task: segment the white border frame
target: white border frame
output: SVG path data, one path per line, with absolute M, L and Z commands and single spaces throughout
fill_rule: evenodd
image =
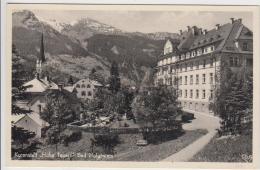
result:
M 19 169 L 16 167 L 6 167 L 5 164 L 6 163 L 5 156 L 5 147 L 4 142 L 5 132 L 4 130 L 6 126 L 4 120 L 6 120 L 4 112 L 5 110 L 6 102 L 4 99 L 6 95 L 6 87 L 4 82 L 7 78 L 5 73 L 7 68 L 4 64 L 6 61 L 5 55 L 6 53 L 6 46 L 5 42 L 6 34 L 6 19 L 5 21 L 6 15 L 7 3 L 25 3 L 25 4 L 29 3 L 42 4 L 40 3 L 59 4 L 65 3 L 74 4 L 131 4 L 160 4 L 164 5 L 171 4 L 186 5 L 184 4 L 195 5 L 260 5 L 260 0 L 254 0 L 218 0 L 218 2 L 214 2 L 206 0 L 197 0 L 196 2 L 191 0 L 173 0 L 175 1 L 167 0 L 161 0 L 163 1 L 155 0 L 139 0 L 141 1 L 133 0 L 99 0 L 98 2 L 94 0 L 37 0 L 37 2 L 30 0 L 2 0 L 1 3 L 1 61 L 1 107 L 1 149 L 1 168 L 8 169 Z M 72 168 L 54 167 L 56 168 L 47 167 L 53 169 L 84 169 L 82 168 Z M 260 85 L 258 80 L 254 85 L 254 89 Z M 256 62 L 259 62 L 259 58 L 258 60 L 254 60 L 254 69 L 256 66 Z M 260 72 L 259 67 L 254 71 L 258 71 L 253 73 L 255 74 Z M 38 168 L 32 167 L 28 169 L 45 169 L 47 168 Z M 260 160 L 258 157 L 258 168 L 260 168 Z M 27 169 L 29 167 L 18 168 L 21 169 Z M 259 97 L 254 94 L 254 99 L 256 96 L 259 100 Z M 257 129 L 260 129 L 258 123 Z M 101 169 L 99 168 L 90 168 L 93 169 Z M 254 102 L 254 106 L 258 103 Z M 253 119 L 257 122 L 258 120 Z M 110 169 L 115 169 L 113 168 L 107 168 Z M 259 22 L 256 24 L 259 24 L 260 20 Z M 253 127 L 256 128 L 256 126 Z M 257 149 L 259 148 L 254 148 Z M 131 168 L 126 168 L 129 169 Z

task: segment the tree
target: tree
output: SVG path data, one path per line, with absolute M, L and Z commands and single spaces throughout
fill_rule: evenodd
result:
M 113 60 L 110 71 L 109 87 L 109 88 L 112 92 L 113 93 L 119 92 L 117 91 L 119 90 L 121 85 L 119 72 L 118 68 L 118 64 L 114 61 Z
M 21 145 L 22 148 L 24 148 L 24 144 L 27 143 L 28 143 L 28 139 L 30 139 L 34 137 L 35 137 L 35 133 L 31 132 L 28 131 L 21 127 L 13 126 L 12 135 L 11 134 L 12 138 L 12 141 L 13 139 L 16 143 L 17 141 L 17 144 Z M 19 135 L 22 134 L 24 135 Z
M 19 55 L 17 50 L 14 44 L 12 46 L 12 87 L 17 87 L 15 88 L 21 87 L 25 80 L 25 72 L 22 65 L 22 60 L 20 55 Z
M 71 74 L 68 80 L 68 84 L 70 85 L 73 85 L 74 83 L 73 76 L 72 78 Z
M 36 134 L 33 132 L 28 131 L 23 128 L 15 126 L 12 126 L 12 133 L 11 135 L 13 143 L 12 145 L 11 154 L 13 158 L 15 155 L 15 153 L 24 154 L 35 153 L 38 148 L 38 144 L 41 144 L 36 140 L 32 140 L 35 136 Z M 20 158 L 23 159 L 31 159 L 29 158 L 23 157 L 25 158 Z
M 26 87 L 22 86 L 25 80 L 26 75 L 22 65 L 22 60 L 14 44 L 12 46 L 12 115 L 23 114 L 29 114 L 29 111 L 26 110 L 19 107 L 16 103 L 20 100 L 25 98 L 24 91 L 30 86 Z M 35 137 L 35 133 L 29 131 L 17 126 L 13 125 L 11 130 L 12 136 L 11 134 L 13 144 L 11 149 L 13 157 L 15 152 L 21 153 L 25 153 L 26 154 L 35 152 L 39 143 L 38 141 L 29 142 Z M 28 144 L 25 147 L 24 144 Z
M 91 73 L 92 74 L 93 74 L 97 72 L 95 68 L 92 68 Z
M 176 117 L 182 113 L 178 102 L 177 101 L 177 97 L 175 91 L 175 89 L 169 88 L 162 86 L 158 87 L 154 87 L 150 89 L 139 94 L 137 98 L 136 97 L 135 102 L 133 105 L 136 115 L 138 122 L 145 126 L 151 124 L 152 126 L 163 125 L 167 124 L 176 120 Z
M 252 103 L 253 95 L 252 91 L 253 87 L 252 78 L 252 72 L 248 70 L 244 67 L 240 68 L 240 71 L 232 72 L 230 68 L 229 68 L 224 61 L 221 66 L 222 71 L 219 77 L 219 82 L 218 87 L 216 91 L 214 105 L 214 110 L 216 114 L 220 116 L 221 122 L 220 132 L 229 133 L 234 134 L 239 133 L 243 130 L 241 127 L 241 119 L 244 115 L 247 109 L 252 109 Z
M 92 69 L 89 75 L 89 79 L 94 80 L 102 84 L 103 85 L 105 85 L 105 81 L 104 76 L 99 72 L 95 70 L 97 69 L 93 68 Z
M 69 123 L 75 120 L 76 116 L 76 114 L 72 108 L 73 108 L 72 104 L 69 103 L 71 103 L 63 90 L 59 91 L 60 90 L 53 90 L 55 91 L 51 91 L 46 95 L 45 99 L 46 101 L 46 105 L 42 112 L 40 112 L 40 115 L 41 119 L 42 119 L 50 124 L 50 126 L 46 134 L 49 143 L 56 144 L 56 151 L 57 149 L 57 144 L 62 141 L 61 140 L 61 134 L 66 128 L 67 123 Z
M 123 87 L 122 92 L 124 96 L 123 105 L 123 113 L 126 113 L 126 116 L 129 118 L 133 118 L 134 114 L 133 116 L 132 109 L 132 104 L 134 97 L 134 92 L 128 89 L 129 88 L 124 88 Z
M 46 105 L 42 112 L 40 113 L 40 117 L 44 120 L 50 124 L 50 126 L 59 125 L 61 129 L 64 129 L 67 123 L 68 123 L 74 120 L 76 116 L 76 114 L 72 108 L 72 106 L 68 100 L 66 96 L 62 91 L 57 91 L 59 90 L 48 93 L 46 96 Z
M 25 81 L 25 76 L 26 74 L 23 68 L 22 64 L 22 60 L 14 44 L 12 46 L 12 114 L 24 114 L 29 112 L 21 108 L 16 105 L 16 102 L 21 99 L 24 99 L 24 91 L 29 87 L 26 87 L 22 86 Z
M 100 112 L 100 114 L 110 115 L 119 116 L 116 114 L 122 114 L 124 99 L 123 93 L 119 92 L 115 94 L 113 94 L 111 90 L 105 89 L 101 88 L 103 89 L 98 89 L 96 93 L 95 94 L 94 98 L 89 104 L 89 108 L 91 111 Z

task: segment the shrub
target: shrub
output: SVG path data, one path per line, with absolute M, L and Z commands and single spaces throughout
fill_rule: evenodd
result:
M 71 142 L 74 142 L 79 141 L 82 137 L 82 132 L 80 131 L 75 131 L 77 132 L 73 132 L 69 135 L 63 134 L 62 138 L 61 136 L 63 144 L 66 146 L 69 146 L 67 145 Z

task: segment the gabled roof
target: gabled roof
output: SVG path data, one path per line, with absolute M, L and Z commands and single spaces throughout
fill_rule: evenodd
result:
M 20 114 L 18 115 L 12 115 L 11 118 L 12 123 L 15 123 L 22 119 L 26 114 Z
M 21 120 L 27 117 L 29 117 L 31 119 L 40 126 L 46 125 L 48 126 L 49 124 L 45 121 L 41 119 L 39 114 L 35 113 L 30 113 L 28 114 L 12 115 L 12 123 L 15 124 L 19 122 Z
M 58 89 L 58 87 L 55 83 L 50 80 L 42 79 L 34 78 L 34 79 L 27 82 L 22 86 L 31 86 L 24 91 L 26 92 L 42 92 L 48 89 Z
M 64 87 L 64 89 L 72 93 L 73 91 L 77 91 L 75 87 L 73 86 L 68 86 Z
M 95 86 L 101 86 L 99 87 L 104 86 L 102 84 L 95 80 L 92 80 L 88 78 L 84 78 L 86 79 L 82 79 L 78 81 L 74 84 L 74 86 L 79 83 L 82 82 L 88 82 Z
M 253 35 L 252 31 L 248 29 L 248 28 L 243 25 L 242 25 L 239 30 L 235 38 L 236 40 L 241 39 L 253 39 Z
M 178 48 L 180 51 L 184 51 L 189 49 L 194 40 L 194 37 L 191 30 L 189 31 L 184 31 L 181 37 L 181 40 L 179 46 L 178 44 Z
M 48 126 L 49 124 L 45 121 L 41 119 L 39 114 L 37 113 L 30 113 L 32 114 L 27 114 L 27 116 L 31 118 L 33 120 L 39 125 L 41 126 L 46 125 Z
M 218 30 L 216 29 L 209 30 L 206 34 L 202 34 L 197 36 L 196 37 L 191 45 L 190 49 L 192 49 L 207 45 L 212 44 L 212 43 L 226 39 L 230 33 L 232 28 L 232 24 L 230 23 L 228 23 L 221 26 L 220 26 Z
M 179 45 L 178 44 L 178 49 L 183 52 L 195 49 L 204 46 L 212 44 L 215 44 L 215 51 L 227 50 L 232 51 L 234 52 L 238 50 L 235 46 L 235 40 L 240 38 L 243 39 L 250 39 L 250 34 L 252 34 L 252 32 L 242 24 L 240 20 L 234 20 L 234 22 L 232 23 L 228 23 L 221 26 L 220 25 L 218 29 L 215 28 L 210 30 L 205 34 L 200 33 L 199 31 L 197 35 L 194 35 L 192 29 L 189 29 L 189 31 L 184 31 L 181 36 L 181 41 Z
M 48 96 L 49 95 L 53 94 L 54 95 L 60 95 L 65 97 L 69 102 L 69 103 L 74 104 L 80 103 L 80 101 L 77 97 L 75 93 L 72 93 L 64 89 L 61 90 L 57 89 L 47 89 L 47 90 L 37 96 L 31 100 L 28 104 L 30 106 L 31 106 L 36 102 L 39 100 L 44 101 L 45 101 Z
M 102 84 L 97 81 L 93 80 L 90 80 L 91 83 L 95 86 L 104 86 Z

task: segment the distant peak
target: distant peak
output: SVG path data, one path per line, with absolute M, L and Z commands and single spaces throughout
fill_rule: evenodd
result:
M 36 18 L 35 14 L 31 11 L 27 10 L 20 10 L 22 11 L 13 12 L 13 15 L 20 15 L 29 16 L 33 18 Z

